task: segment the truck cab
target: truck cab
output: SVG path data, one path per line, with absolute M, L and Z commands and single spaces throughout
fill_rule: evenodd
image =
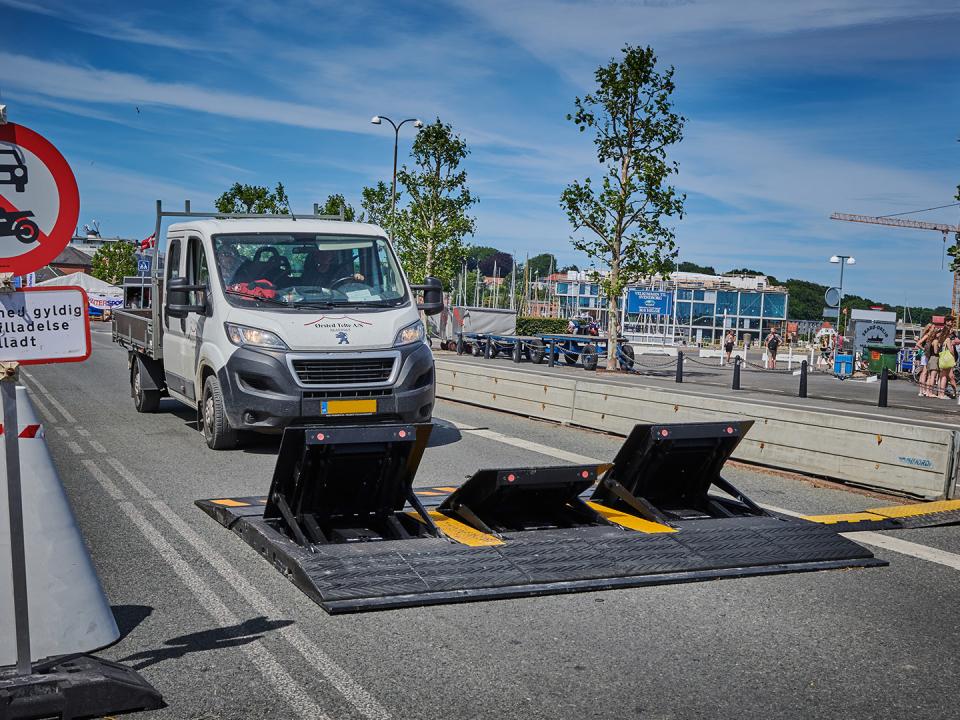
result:
M 434 402 L 434 363 L 418 310 L 438 312 L 442 301 L 439 281 L 429 278 L 424 286 L 410 286 L 384 231 L 375 225 L 331 220 L 280 216 L 272 218 L 216 218 L 175 223 L 168 228 L 163 268 L 155 271 L 157 309 L 116 313 L 113 337 L 130 351 L 130 386 L 138 411 L 154 412 L 165 395 L 196 409 L 208 445 L 216 450 L 235 446 L 241 431 L 279 432 L 288 425 L 370 422 L 425 422 L 431 419 Z M 132 318 L 149 316 L 153 326 L 135 333 Z M 424 303 L 418 306 L 413 290 L 424 290 Z

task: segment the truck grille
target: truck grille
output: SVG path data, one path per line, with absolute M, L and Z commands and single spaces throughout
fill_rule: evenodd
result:
M 376 358 L 350 358 L 296 359 L 292 360 L 293 368 L 302 384 L 307 385 L 349 385 L 387 382 L 392 374 L 395 361 L 394 357 L 380 357 Z

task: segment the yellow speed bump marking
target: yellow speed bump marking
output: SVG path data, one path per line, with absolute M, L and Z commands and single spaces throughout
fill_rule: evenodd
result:
M 887 518 L 898 518 L 932 514 L 953 511 L 960 511 L 960 500 L 947 500 L 945 501 L 939 501 L 897 506 L 891 506 L 879 508 L 872 508 L 867 511 Z
M 210 501 L 211 503 L 227 507 L 249 507 L 251 503 L 243 502 L 231 499 L 215 499 Z
M 586 501 L 588 506 L 609 521 L 625 528 L 648 534 L 657 533 L 671 533 L 676 532 L 676 529 L 659 523 L 654 522 L 618 511 L 597 503 Z
M 853 523 L 863 521 L 882 521 L 887 518 L 872 512 L 853 512 L 855 513 L 801 516 L 802 519 L 812 522 L 823 524 L 834 524 L 844 522 Z
M 504 545 L 504 541 L 494 536 L 477 530 L 467 525 L 449 517 L 437 511 L 427 511 L 431 518 L 444 535 L 457 542 L 472 547 L 483 547 Z M 406 513 L 422 523 L 423 519 L 415 512 Z

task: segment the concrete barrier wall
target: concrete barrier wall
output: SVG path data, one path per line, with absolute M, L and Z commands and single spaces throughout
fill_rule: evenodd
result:
M 789 408 L 689 394 L 676 394 L 665 390 L 592 380 L 576 380 L 535 372 L 511 370 L 436 359 L 438 397 L 619 434 L 627 434 L 635 423 L 657 423 L 753 419 L 755 424 L 733 457 L 741 460 L 886 490 L 904 492 L 927 498 L 954 497 L 959 442 L 955 431 L 811 410 Z

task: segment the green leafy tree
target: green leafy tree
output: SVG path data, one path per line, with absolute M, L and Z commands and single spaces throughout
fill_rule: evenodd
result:
M 92 265 L 91 274 L 96 278 L 115 285 L 122 283 L 124 276 L 137 275 L 137 263 L 134 244 L 123 241 L 104 243 L 96 252 L 92 259 Z
M 557 272 L 557 264 L 555 256 L 549 253 L 543 253 L 530 258 L 528 262 L 530 274 L 531 278 L 537 277 L 544 278 L 551 272 Z
M 325 203 L 320 210 L 320 214 L 325 215 L 339 215 L 342 207 L 344 214 L 344 219 L 348 222 L 353 222 L 356 218 L 356 211 L 345 199 L 343 195 L 339 194 L 332 194 L 328 196 Z
M 677 163 L 667 160 L 667 149 L 681 140 L 685 119 L 674 111 L 671 95 L 675 89 L 672 66 L 661 73 L 657 68 L 657 59 L 652 48 L 638 48 L 627 45 L 620 60 L 614 59 L 595 71 L 596 91 L 575 100 L 576 113 L 567 116 L 583 132 L 588 131 L 592 134 L 603 176 L 597 188 L 589 178 L 569 184 L 562 194 L 561 203 L 575 232 L 585 231 L 571 239 L 574 247 L 611 271 L 599 281 L 608 303 L 608 331 L 611 338 L 616 336 L 619 300 L 628 282 L 641 277 L 667 272 L 671 269 L 675 252 L 674 231 L 663 222 L 674 215 L 682 217 L 684 198 L 668 182 L 678 169 Z M 619 368 L 615 352 L 607 362 L 611 370 Z
M 682 272 L 696 273 L 712 275 L 717 275 L 713 266 L 702 266 L 692 262 L 686 261 L 676 265 L 676 270 Z
M 388 230 L 393 237 L 403 266 L 412 282 L 421 282 L 426 275 L 436 276 L 448 287 L 461 266 L 465 253 L 463 239 L 475 231 L 475 220 L 468 215 L 469 208 L 477 201 L 466 186 L 467 175 L 460 165 L 469 153 L 466 143 L 438 118 L 435 122 L 422 128 L 414 141 L 411 153 L 411 168 L 404 165 L 397 175 L 397 209 L 392 213 L 389 186 L 383 182 L 363 190 L 363 207 L 368 217 Z
M 465 249 L 465 253 L 468 270 L 475 270 L 481 262 L 494 255 L 499 251 L 495 248 L 487 246 L 468 245 Z
M 220 196 L 215 203 L 217 210 L 224 213 L 288 214 L 290 213 L 289 200 L 282 183 L 277 183 L 276 188 L 271 192 L 266 186 L 261 186 L 242 184 L 238 182 Z

